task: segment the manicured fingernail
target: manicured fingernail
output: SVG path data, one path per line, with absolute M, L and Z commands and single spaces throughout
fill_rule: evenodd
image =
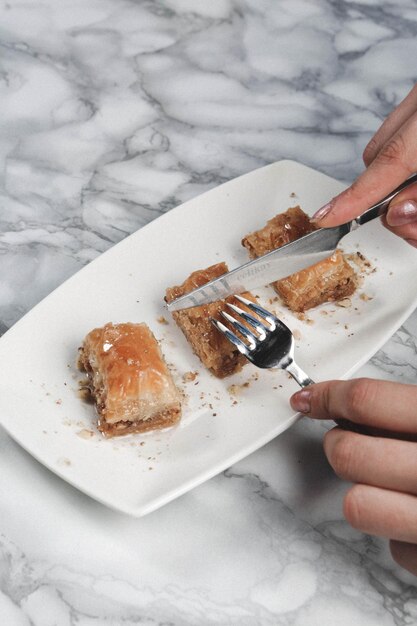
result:
M 406 242 L 412 246 L 417 248 L 417 240 L 409 239 L 405 239 Z
M 298 392 L 291 397 L 290 402 L 293 409 L 303 413 L 309 413 L 311 409 L 311 399 L 312 393 L 309 389 L 305 389 Z
M 331 210 L 333 206 L 333 200 L 328 203 L 319 209 L 310 219 L 310 221 L 314 223 L 315 222 L 321 221 Z
M 390 207 L 388 212 L 386 218 L 388 225 L 393 226 L 397 226 L 406 224 L 411 223 L 417 221 L 417 202 L 411 200 L 407 200 L 401 203 L 394 204 Z

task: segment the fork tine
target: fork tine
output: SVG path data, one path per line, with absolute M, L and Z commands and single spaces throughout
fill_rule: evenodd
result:
M 249 347 L 253 350 L 256 346 L 256 342 L 257 338 L 249 329 L 225 311 L 221 311 L 221 315 L 236 329 L 245 337 L 248 339 L 250 345 Z
M 256 329 L 259 334 L 258 340 L 262 340 L 266 338 L 266 333 L 269 329 L 261 322 L 251 315 L 235 305 L 227 302 L 227 306 L 240 316 L 249 324 Z
M 282 324 L 284 327 L 285 325 L 269 311 L 265 309 L 258 304 L 251 301 L 237 294 L 233 296 L 239 301 L 244 304 L 251 310 L 256 313 L 270 324 L 271 328 L 270 329 L 271 331 L 275 329 L 277 325 Z
M 223 324 L 219 321 L 211 317 L 212 324 L 224 335 L 225 335 L 228 340 L 232 342 L 243 355 L 248 356 L 250 351 L 247 345 L 233 333 Z

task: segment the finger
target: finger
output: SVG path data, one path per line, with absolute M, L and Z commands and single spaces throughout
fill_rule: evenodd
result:
M 417 167 L 417 113 L 415 113 L 381 149 L 368 168 L 354 182 L 349 188 L 334 198 L 314 215 L 312 221 L 319 223 L 320 227 L 329 227 L 344 223 L 361 214 L 369 207 L 380 200 L 406 179 Z
M 330 464 L 338 476 L 351 482 L 364 484 L 417 495 L 417 443 L 363 435 L 343 430 L 339 428 L 334 428 L 326 433 L 324 440 L 324 449 Z
M 384 220 L 390 226 L 399 226 L 407 224 L 417 223 L 417 194 L 415 190 L 413 195 L 408 198 L 396 199 L 389 208 Z
M 372 138 L 365 148 L 363 155 L 364 164 L 368 167 L 375 158 L 384 145 L 417 110 L 417 84 L 400 104 L 392 111 Z
M 319 419 L 340 419 L 348 420 L 373 427 L 407 433 L 417 433 L 417 386 L 363 378 L 346 381 L 330 381 L 314 384 L 298 392 L 291 397 L 290 402 L 293 409 Z
M 391 232 L 403 239 L 408 243 L 415 246 L 417 245 L 417 219 L 414 223 L 404 224 L 405 225 L 392 226 L 388 224 L 386 219 L 384 217 L 382 220 L 383 225 Z
M 399 565 L 413 574 L 417 576 L 417 545 L 398 541 L 394 540 L 390 540 L 390 550 L 393 558 Z
M 415 496 L 366 485 L 358 484 L 349 489 L 345 496 L 343 506 L 344 514 L 348 522 L 355 528 L 365 533 L 417 544 L 417 500 Z

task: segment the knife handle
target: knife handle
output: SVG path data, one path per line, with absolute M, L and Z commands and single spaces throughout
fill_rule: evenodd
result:
M 394 190 L 380 201 L 367 210 L 357 218 L 353 220 L 352 226 L 353 226 L 352 230 L 372 220 L 385 214 L 386 213 L 391 202 L 399 193 L 408 187 L 417 182 L 417 173 L 414 173 Z

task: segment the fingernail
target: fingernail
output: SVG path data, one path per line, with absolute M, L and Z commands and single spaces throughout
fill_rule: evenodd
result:
M 312 393 L 309 389 L 305 389 L 298 392 L 291 397 L 290 402 L 293 409 L 303 413 L 309 413 L 311 409 L 311 399 Z
M 409 239 L 405 239 L 406 242 L 412 246 L 417 248 L 417 240 Z
M 390 206 L 389 210 L 386 217 L 388 225 L 393 226 L 397 226 L 410 223 L 417 221 L 417 203 L 412 200 L 405 200 L 407 201 Z
M 310 221 L 314 223 L 315 222 L 321 221 L 326 215 L 328 215 L 331 210 L 333 206 L 333 200 L 328 203 L 322 207 L 316 212 L 314 214 L 310 219 Z

